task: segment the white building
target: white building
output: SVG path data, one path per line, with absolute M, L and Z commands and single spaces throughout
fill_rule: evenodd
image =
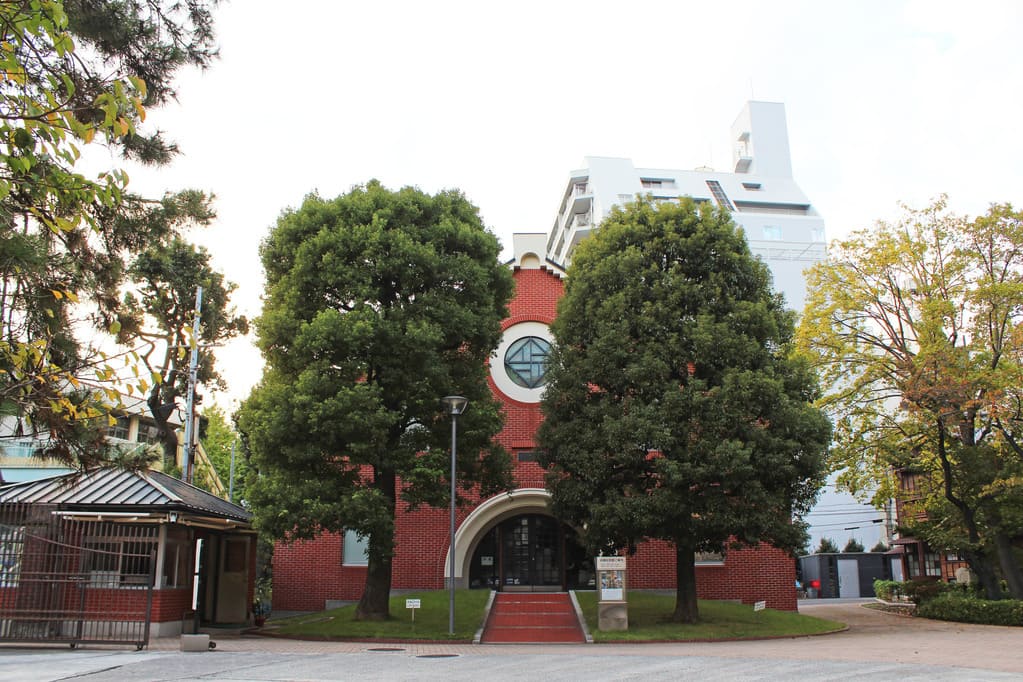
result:
M 824 222 L 793 179 L 783 103 L 749 102 L 732 125 L 733 169 L 729 172 L 717 172 L 705 167 L 692 170 L 637 168 L 629 158 L 586 157 L 586 166 L 571 173 L 556 219 L 548 238 L 546 257 L 564 268 L 568 266 L 575 246 L 590 233 L 613 208 L 634 200 L 637 194 L 650 195 L 656 200 L 667 201 L 688 195 L 698 202 L 711 201 L 730 210 L 736 222 L 743 227 L 752 251 L 763 259 L 773 273 L 775 289 L 783 293 L 789 306 L 800 311 L 805 297 L 803 270 L 826 258 Z
M 730 210 L 736 223 L 743 227 L 752 252 L 770 266 L 776 291 L 783 293 L 788 307 L 801 312 L 807 288 L 803 271 L 826 258 L 824 221 L 793 178 L 784 105 L 780 103 L 749 101 L 731 126 L 733 166 L 729 172 L 718 172 L 705 167 L 692 170 L 637 168 L 629 158 L 586 157 L 584 168 L 572 171 L 546 245 L 546 258 L 567 269 L 575 246 L 593 231 L 615 206 L 621 206 L 642 194 L 664 202 L 688 195 L 698 202 L 711 201 Z M 883 513 L 835 488 L 833 476 L 809 516 L 811 545 L 816 548 L 823 536 L 834 540 L 842 549 L 850 538 L 856 538 L 869 549 L 884 538 Z

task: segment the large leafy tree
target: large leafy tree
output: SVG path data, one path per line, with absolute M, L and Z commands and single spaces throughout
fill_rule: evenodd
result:
M 539 432 L 555 513 L 585 529 L 584 537 L 593 550 L 629 549 L 646 537 L 674 543 L 677 563 L 676 621 L 696 622 L 695 552 L 723 550 L 729 543 L 772 542 L 793 550 L 805 543 L 805 526 L 797 519 L 812 503 L 821 484 L 829 423 L 810 403 L 817 395 L 816 383 L 805 364 L 789 354 L 794 317 L 772 291 L 767 266 L 752 257 L 743 236 L 728 214 L 688 200 L 658 206 L 645 198 L 611 214 L 596 234 L 577 248 L 553 329 L 557 344 L 549 363 L 543 409 L 546 419 Z
M 150 379 L 140 382 L 148 392 L 147 403 L 161 433 L 165 462 L 174 462 L 178 445 L 177 435 L 168 422 L 168 408 L 188 391 L 190 354 L 186 350 L 198 343 L 197 385 L 224 388 L 224 382 L 216 368 L 214 351 L 217 346 L 249 330 L 246 318 L 235 314 L 229 298 L 236 286 L 211 267 L 209 252 L 177 237 L 151 247 L 136 257 L 129 270 L 133 286 L 125 296 L 119 317 L 119 341 L 137 346 L 140 363 L 148 370 Z M 203 290 L 200 311 L 201 328 L 198 339 L 192 339 L 196 293 L 200 286 Z
M 399 497 L 414 506 L 448 504 L 450 421 L 438 401 L 443 395 L 458 394 L 468 397 L 471 408 L 459 419 L 458 476 L 465 490 L 477 486 L 485 494 L 508 486 L 509 459 L 491 440 L 501 423 L 498 405 L 487 387 L 485 362 L 497 344 L 512 285 L 510 272 L 498 263 L 499 243 L 484 227 L 475 208 L 455 191 L 430 196 L 410 187 L 392 193 L 375 181 L 330 201 L 311 195 L 300 208 L 283 215 L 261 249 L 268 284 L 263 312 L 257 323 L 258 339 L 267 363 L 262 380 L 241 408 L 239 421 L 260 476 L 249 483 L 247 494 L 261 529 L 279 538 L 309 538 L 323 531 L 351 530 L 368 539 L 368 569 L 365 589 L 356 611 L 359 618 L 388 618 L 395 512 Z
M 900 523 L 941 549 L 962 551 L 991 599 L 1000 596 L 997 571 L 999 567 L 1014 596 L 1023 597 L 1023 577 L 1011 543 L 1023 525 L 1023 334 L 1023 214 L 1006 205 L 993 205 L 985 216 L 972 220 L 950 213 L 944 196 L 925 209 L 907 211 L 896 223 L 880 223 L 831 246 L 829 261 L 810 272 L 808 306 L 799 331 L 800 343 L 815 356 L 828 390 L 822 404 L 837 419 L 831 466 L 843 472 L 840 480 L 853 491 L 878 487 L 878 502 L 902 494 L 893 473 L 916 483 L 908 509 L 925 512 L 926 520 L 900 518 Z
M 214 55 L 209 7 L 216 1 L 122 0 L 90 0 L 58 1 L 19 0 L 0 3 L 0 324 L 0 403 L 5 414 L 18 416 L 18 435 L 26 429 L 50 434 L 46 453 L 77 466 L 90 466 L 103 451 L 101 429 L 116 392 L 75 391 L 83 379 L 111 379 L 117 371 L 103 354 L 79 341 L 84 324 L 113 325 L 119 290 L 130 256 L 195 217 L 187 214 L 195 205 L 191 195 L 170 195 L 159 201 L 148 201 L 127 192 L 127 175 L 117 169 L 90 176 L 79 171 L 79 160 L 85 147 L 103 143 L 143 162 L 163 163 L 176 149 L 157 132 L 145 133 L 141 127 L 147 106 L 158 106 L 173 96 L 171 78 L 178 68 L 187 64 L 206 66 Z

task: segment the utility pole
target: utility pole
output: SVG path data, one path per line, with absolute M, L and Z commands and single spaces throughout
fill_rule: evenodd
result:
M 233 502 L 234 477 L 235 475 L 235 460 L 237 440 L 232 442 L 229 479 L 229 502 Z
M 201 317 L 202 287 L 197 287 L 192 337 L 191 342 L 191 354 L 188 377 L 186 412 L 182 468 L 182 480 L 192 484 L 194 426 L 194 404 L 195 388 L 197 381 L 198 345 Z

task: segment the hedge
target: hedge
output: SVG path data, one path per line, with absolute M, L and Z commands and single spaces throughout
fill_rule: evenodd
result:
M 950 621 L 993 625 L 1016 626 L 1023 626 L 1023 600 L 999 600 L 995 601 L 972 598 L 950 593 L 946 593 L 924 601 L 917 606 L 916 615 L 922 617 Z
M 877 598 L 887 602 L 898 601 L 903 595 L 902 582 L 898 581 L 885 580 L 875 579 L 873 583 L 873 589 Z

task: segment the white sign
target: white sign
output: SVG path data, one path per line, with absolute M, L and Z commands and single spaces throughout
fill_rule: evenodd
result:
M 480 565 L 483 566 L 494 566 L 494 556 L 481 556 L 480 559 L 481 560 Z
M 417 609 L 421 608 L 421 599 L 406 599 L 406 609 Z
M 611 556 L 609 557 L 596 557 L 596 570 L 600 571 L 609 570 L 626 570 L 626 557 L 622 556 Z
M 757 601 L 754 605 L 754 611 L 758 611 L 763 610 L 766 608 L 766 601 Z

